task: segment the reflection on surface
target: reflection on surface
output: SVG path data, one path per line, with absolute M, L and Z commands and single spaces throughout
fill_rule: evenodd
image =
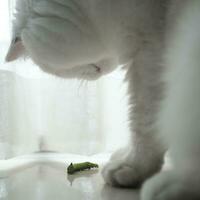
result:
M 95 175 L 96 173 L 96 176 L 99 172 L 99 170 L 97 169 L 91 169 L 93 170 L 89 170 L 82 172 L 78 172 L 72 175 L 69 175 L 68 173 L 67 177 L 68 181 L 69 181 L 71 186 L 72 186 L 74 181 L 81 178 L 89 178 Z
M 124 189 L 123 187 L 123 189 L 111 187 L 107 185 L 103 185 L 105 186 L 103 187 L 101 192 L 102 196 L 101 200 L 139 200 L 139 191 L 131 189 Z
M 66 168 L 61 168 L 44 165 L 27 169 L 23 171 L 9 177 L 0 180 L 0 200 L 57 200 L 67 200 L 65 199 L 74 200 L 119 200 L 123 199 L 130 200 L 138 200 L 138 192 L 131 190 L 113 188 L 105 185 L 99 173 L 95 171 L 89 172 L 84 172 L 79 174 L 74 177 L 67 178 Z M 73 183 L 71 186 L 71 181 Z

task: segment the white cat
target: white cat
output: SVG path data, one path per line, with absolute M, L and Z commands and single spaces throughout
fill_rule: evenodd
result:
M 103 170 L 102 174 L 106 182 L 111 185 L 126 187 L 137 187 L 161 169 L 165 152 L 168 146 L 170 148 L 174 169 L 169 172 L 163 172 L 150 178 L 144 185 L 141 196 L 143 200 L 171 200 L 200 199 L 200 108 L 199 104 L 200 100 L 200 1 L 195 0 L 85 0 L 18 0 L 16 18 L 13 23 L 13 40 L 6 58 L 7 61 L 12 61 L 20 57 L 27 55 L 46 72 L 65 78 L 73 77 L 87 79 L 95 79 L 113 70 L 118 64 L 126 64 L 127 75 L 126 79 L 129 83 L 130 113 L 130 127 L 132 131 L 132 142 L 125 150 L 121 150 L 114 154 L 111 160 Z

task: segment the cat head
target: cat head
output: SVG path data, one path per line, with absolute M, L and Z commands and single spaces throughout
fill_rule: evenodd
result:
M 74 0 L 69 1 L 57 0 L 17 0 L 15 19 L 13 22 L 13 28 L 12 41 L 6 57 L 6 61 L 9 62 L 25 57 L 29 57 L 44 71 L 65 78 L 95 79 L 113 70 L 117 65 L 117 63 L 103 41 L 91 20 L 87 16 L 84 10 L 80 13 L 81 8 L 73 2 Z

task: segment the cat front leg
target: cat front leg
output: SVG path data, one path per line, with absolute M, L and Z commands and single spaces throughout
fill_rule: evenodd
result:
M 146 182 L 142 191 L 142 200 L 196 200 L 200 199 L 200 126 L 200 53 L 200 29 L 199 25 L 200 17 L 200 1 L 180 1 L 180 5 L 175 4 L 178 10 L 173 10 L 173 14 L 180 12 L 173 22 L 174 24 L 174 28 L 170 35 L 170 39 L 167 44 L 167 57 L 166 64 L 170 67 L 166 75 L 167 88 L 166 95 L 162 103 L 161 111 L 159 115 L 159 122 L 160 132 L 169 146 L 171 158 L 173 162 L 173 170 L 168 172 L 163 172 Z
M 129 100 L 131 109 L 130 112 L 130 127 L 132 131 L 132 137 L 129 146 L 124 150 L 119 151 L 115 153 L 111 160 L 105 167 L 102 172 L 105 182 L 111 185 L 125 187 L 138 187 L 148 178 L 159 171 L 162 167 L 164 155 L 166 148 L 162 143 L 160 138 L 159 138 L 157 129 L 155 125 L 160 102 L 162 98 L 162 90 L 163 88 L 161 80 L 162 68 L 160 65 L 160 54 L 161 50 L 159 41 L 143 46 L 141 50 L 136 54 L 134 61 L 129 67 L 127 73 L 127 80 L 129 84 Z

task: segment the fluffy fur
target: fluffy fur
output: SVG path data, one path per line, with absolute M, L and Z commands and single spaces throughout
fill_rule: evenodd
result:
M 148 180 L 142 191 L 142 200 L 157 200 L 200 199 L 200 179 L 199 175 L 200 161 L 199 157 L 200 147 L 200 128 L 199 124 L 200 114 L 199 104 L 200 100 L 200 30 L 199 26 L 200 16 L 200 2 L 196 0 L 123 0 L 39 0 L 18 0 L 16 18 L 13 24 L 13 41 L 10 47 L 6 60 L 11 61 L 27 54 L 45 71 L 60 77 L 71 78 L 95 79 L 111 71 L 119 64 L 124 64 L 127 71 L 126 79 L 129 83 L 130 127 L 132 131 L 132 138 L 130 144 L 126 149 L 116 152 L 102 171 L 103 177 L 108 184 L 125 187 L 137 187 L 160 170 L 162 166 L 165 151 L 169 146 L 174 164 L 174 171 L 159 174 Z

